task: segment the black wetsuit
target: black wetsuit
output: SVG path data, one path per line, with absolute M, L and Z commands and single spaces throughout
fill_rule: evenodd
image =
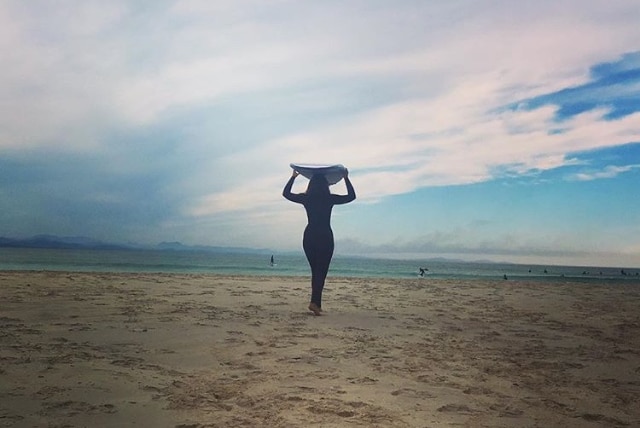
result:
M 320 309 L 321 305 L 322 292 L 334 249 L 334 241 L 333 234 L 330 224 L 331 213 L 334 205 L 349 203 L 355 199 L 355 192 L 349 179 L 345 176 L 345 183 L 348 191 L 348 195 L 337 195 L 329 193 L 299 194 L 292 194 L 291 190 L 295 177 L 291 176 L 284 189 L 283 196 L 290 201 L 302 204 L 305 208 L 307 214 L 308 222 L 303 235 L 303 247 L 311 269 L 312 277 L 311 281 L 312 291 L 311 302 L 316 304 Z

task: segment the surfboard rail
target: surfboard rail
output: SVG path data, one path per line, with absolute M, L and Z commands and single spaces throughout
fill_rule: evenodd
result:
M 344 177 L 344 173 L 346 169 L 342 164 L 317 164 L 295 163 L 290 163 L 290 167 L 306 178 L 311 179 L 312 176 L 318 174 L 323 174 L 326 178 L 330 186 L 331 185 L 336 184 Z

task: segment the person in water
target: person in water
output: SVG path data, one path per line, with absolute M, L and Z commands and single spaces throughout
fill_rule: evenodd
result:
M 291 192 L 293 184 L 299 173 L 294 170 L 291 177 L 284 187 L 283 196 L 290 201 L 303 205 L 306 211 L 308 222 L 303 234 L 303 248 L 311 269 L 311 301 L 308 308 L 316 315 L 320 315 L 322 311 L 321 299 L 323 289 L 334 249 L 334 238 L 330 223 L 332 209 L 334 205 L 345 204 L 353 201 L 356 197 L 354 189 L 348 177 L 348 172 L 345 168 L 344 178 L 348 194 L 344 195 L 331 194 L 326 177 L 322 174 L 313 175 L 309 182 L 306 192 L 297 194 Z

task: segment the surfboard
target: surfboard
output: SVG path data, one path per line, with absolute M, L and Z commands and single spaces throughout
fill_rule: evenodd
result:
M 290 167 L 301 174 L 303 176 L 309 179 L 316 174 L 324 174 L 330 186 L 331 185 L 336 184 L 343 178 L 346 168 L 340 164 L 329 165 L 309 164 L 303 164 L 291 163 Z

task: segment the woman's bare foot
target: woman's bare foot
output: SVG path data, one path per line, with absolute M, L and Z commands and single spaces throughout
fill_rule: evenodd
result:
M 319 316 L 321 315 L 322 309 L 314 303 L 313 302 L 309 304 L 308 309 L 314 313 L 314 315 Z

